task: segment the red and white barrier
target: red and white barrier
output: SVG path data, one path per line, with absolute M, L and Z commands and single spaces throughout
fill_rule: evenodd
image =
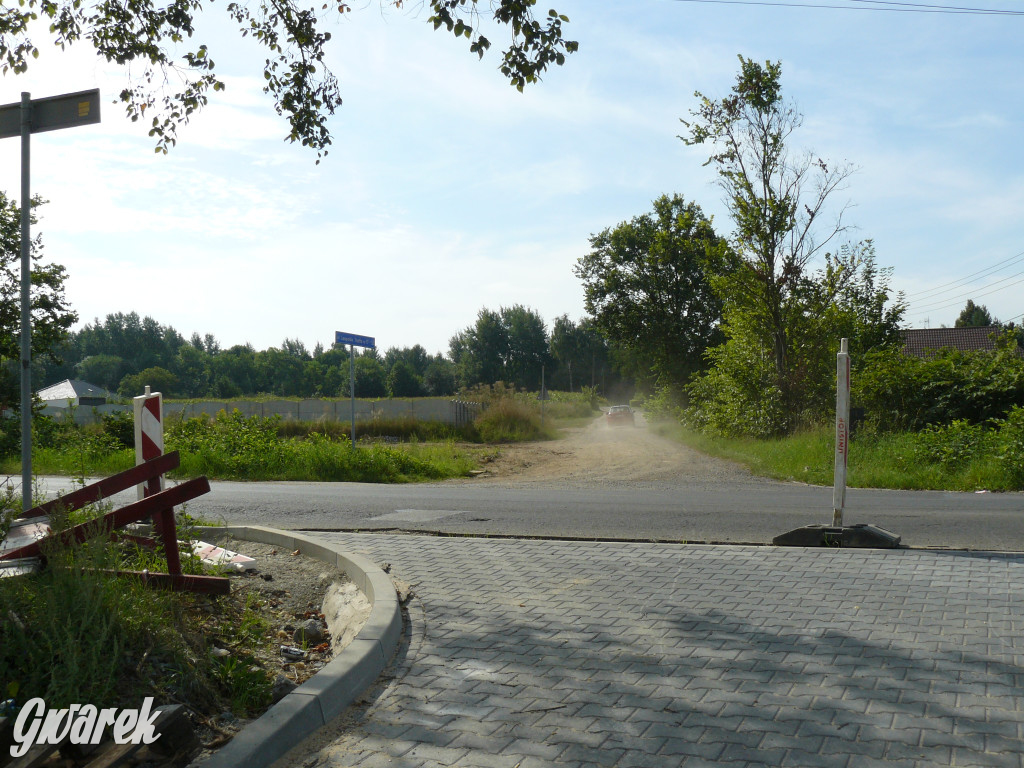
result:
M 162 455 L 164 450 L 162 393 L 150 393 L 148 385 L 145 394 L 133 399 L 136 458 L 137 465 Z M 138 485 L 139 499 L 163 489 L 163 478 L 161 474 L 158 487 L 148 489 L 143 485 Z

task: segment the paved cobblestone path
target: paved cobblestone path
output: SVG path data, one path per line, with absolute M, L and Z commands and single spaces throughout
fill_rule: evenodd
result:
M 331 742 L 301 758 L 304 766 L 528 768 L 532 766 L 1024 766 L 1024 556 L 960 552 L 829 550 L 504 540 L 382 535 L 317 534 L 374 559 L 414 586 L 407 641 L 387 679 L 330 731 Z

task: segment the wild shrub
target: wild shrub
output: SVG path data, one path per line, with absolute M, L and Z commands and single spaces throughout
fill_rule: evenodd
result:
M 907 356 L 897 349 L 881 350 L 867 353 L 855 366 L 852 378 L 852 401 L 877 418 L 882 428 L 892 430 L 919 430 L 930 424 L 941 425 L 962 419 L 972 423 L 990 423 L 1003 418 L 1016 406 L 1024 404 L 1024 359 L 1018 355 L 1015 339 L 1009 336 L 999 340 L 998 350 L 965 352 L 949 349 L 940 350 L 925 358 Z
M 998 421 L 998 434 L 995 441 L 996 449 L 998 458 L 1014 486 L 1018 489 L 1024 488 L 1024 407 L 1017 407 L 1011 409 L 1005 419 Z
M 0 543 L 6 538 L 12 521 L 17 517 L 21 510 L 20 501 L 16 496 L 12 485 L 5 480 L 0 487 Z
M 539 414 L 534 408 L 518 399 L 504 398 L 493 402 L 482 414 L 475 419 L 474 424 L 482 440 L 489 443 L 512 442 L 530 440 L 549 439 L 552 435 L 552 429 L 541 425 Z
M 126 411 L 102 414 L 101 423 L 103 432 L 118 443 L 124 448 L 135 449 L 134 418 L 134 413 Z
M 598 409 L 597 396 L 594 389 L 585 387 L 583 392 L 575 393 L 552 391 L 548 392 L 549 399 L 545 405 L 546 415 L 552 418 L 583 418 L 593 416 Z
M 402 441 L 443 441 L 466 437 L 462 430 L 451 425 L 436 421 L 417 419 L 411 416 L 377 417 L 356 423 L 356 434 L 359 439 L 369 436 L 374 437 L 395 437 Z M 350 439 L 349 426 L 348 422 L 320 419 L 315 421 L 303 421 L 289 420 L 280 422 L 277 429 L 279 437 L 304 439 L 315 434 L 338 440 Z
M 930 425 L 915 435 L 914 458 L 919 461 L 936 463 L 947 469 L 959 468 L 971 460 L 980 457 L 991 444 L 992 431 L 979 424 L 973 424 L 963 419 L 958 419 L 947 425 Z

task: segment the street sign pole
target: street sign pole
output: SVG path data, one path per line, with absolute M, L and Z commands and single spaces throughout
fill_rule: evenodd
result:
M 22 472 L 22 510 L 32 508 L 31 429 L 31 247 L 30 232 L 31 210 L 30 169 L 30 135 L 36 133 L 91 124 L 100 122 L 99 89 L 32 100 L 29 92 L 22 92 L 20 102 L 0 106 L 0 139 L 21 136 L 21 218 L 20 247 L 21 269 L 20 296 L 20 373 Z
M 354 350 L 355 346 L 371 349 L 375 348 L 375 338 L 337 331 L 335 331 L 335 345 L 349 345 L 350 357 L 350 378 L 351 424 L 350 431 L 353 450 L 356 448 L 355 419 L 354 360 Z
M 20 288 L 20 368 L 22 491 L 22 511 L 32 508 L 31 425 L 31 308 L 30 303 L 31 283 L 30 234 L 31 208 L 30 181 L 30 143 L 32 108 L 30 93 L 22 91 L 20 107 L 21 163 L 21 232 L 20 253 L 21 265 Z
M 350 401 L 351 405 L 350 424 L 350 434 L 353 449 L 356 449 L 355 418 L 354 367 L 354 345 L 349 345 L 350 357 Z

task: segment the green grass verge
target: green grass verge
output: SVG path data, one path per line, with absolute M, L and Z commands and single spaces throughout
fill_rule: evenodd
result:
M 378 444 L 362 445 L 353 450 L 349 442 L 313 438 L 304 440 L 285 440 L 270 444 L 263 449 L 238 452 L 209 446 L 182 450 L 181 466 L 171 475 L 178 477 L 208 476 L 212 479 L 265 481 L 280 480 L 323 482 L 341 481 L 395 483 L 429 481 L 468 476 L 478 465 L 480 451 L 459 447 L 452 442 L 422 444 L 414 443 L 387 446 Z M 68 475 L 76 477 L 112 475 L 135 465 L 134 451 L 126 449 L 102 454 L 79 454 L 48 448 L 34 451 L 33 469 L 36 474 Z M 0 471 L 10 474 L 20 473 L 20 461 L 9 459 L 0 465 Z M 168 450 L 175 450 L 175 445 L 168 443 Z
M 333 482 L 339 481 L 393 483 L 437 480 L 466 476 L 478 465 L 474 456 L 450 443 L 387 446 L 376 444 L 352 448 L 348 442 L 314 439 L 284 441 L 267 450 L 236 453 L 208 449 L 193 453 L 183 453 L 179 474 L 186 476 L 205 475 L 212 478 L 244 480 L 295 480 Z
M 963 456 L 954 461 L 941 461 L 934 458 L 920 433 L 891 433 L 887 434 L 854 434 L 850 446 L 847 482 L 852 487 L 895 489 L 967 491 L 985 490 L 1000 491 L 1022 490 L 1016 468 L 994 449 Z M 834 432 L 830 427 L 819 427 L 779 439 L 731 438 L 705 435 L 673 422 L 658 422 L 653 425 L 655 431 L 710 455 L 738 462 L 756 474 L 776 479 L 827 485 L 833 484 Z
M 215 417 L 169 417 L 165 422 L 165 448 L 181 452 L 181 467 L 172 475 L 189 477 L 203 475 L 213 478 L 238 480 L 349 481 L 392 483 L 441 480 L 468 476 L 482 461 L 487 449 L 466 447 L 464 443 L 500 443 L 557 438 L 556 418 L 577 419 L 590 406 L 583 402 L 563 402 L 541 423 L 539 403 L 525 398 L 505 396 L 492 400 L 473 423 L 455 427 L 440 423 L 406 418 L 373 420 L 355 425 L 359 446 L 352 449 L 348 424 L 324 421 L 302 422 L 222 412 Z M 33 472 L 81 477 L 110 475 L 129 468 L 135 463 L 132 420 L 128 415 L 105 416 L 102 423 L 83 427 L 42 417 L 34 427 Z M 10 454 L 0 461 L 0 472 L 20 474 L 20 457 Z
M 245 632 L 255 613 L 250 605 L 240 606 L 213 597 L 145 588 L 137 579 L 110 575 L 119 570 L 167 571 L 163 557 L 128 543 L 113 544 L 105 536 L 65 548 L 52 541 L 46 544 L 46 567 L 33 574 L 0 580 L 0 605 L 5 613 L 0 618 L 0 695 L 18 705 L 39 696 L 53 709 L 87 703 L 104 706 L 137 706 L 142 696 L 154 696 L 162 701 L 185 700 L 212 714 L 229 707 L 240 714 L 248 714 L 269 703 L 271 680 L 266 670 L 248 674 L 243 692 L 221 661 L 210 653 L 212 640 L 233 649 L 232 659 L 246 671 L 252 666 L 249 653 L 267 640 Z M 64 518 L 55 514 L 50 523 L 57 529 L 105 511 L 99 506 Z M 186 573 L 201 573 L 201 564 L 193 557 L 183 552 L 182 565 Z

